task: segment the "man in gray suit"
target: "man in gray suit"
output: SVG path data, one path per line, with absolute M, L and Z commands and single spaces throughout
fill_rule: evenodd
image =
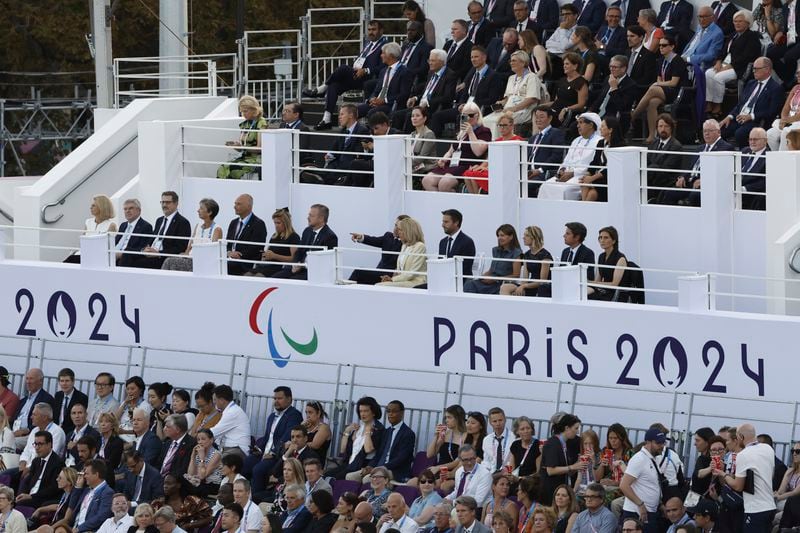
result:
M 472 497 L 463 495 L 456 498 L 455 502 L 456 514 L 458 523 L 455 533 L 489 533 L 492 531 L 476 518 L 477 501 Z

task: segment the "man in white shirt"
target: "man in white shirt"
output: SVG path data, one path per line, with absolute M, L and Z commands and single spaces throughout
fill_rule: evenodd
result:
M 130 505 L 124 494 L 120 493 L 116 493 L 113 498 L 111 508 L 113 516 L 105 521 L 97 531 L 96 533 L 127 533 L 128 528 L 133 525 L 133 517 L 128 514 Z
M 666 442 L 666 435 L 658 429 L 649 429 L 645 434 L 644 440 L 645 442 L 640 451 L 632 457 L 628 464 L 626 471 L 620 483 L 620 489 L 625 497 L 623 508 L 623 518 L 640 518 L 645 526 L 644 533 L 655 533 L 659 531 L 659 519 L 658 510 L 660 502 L 661 488 L 659 472 L 654 458 L 662 452 Z
M 257 533 L 261 528 L 261 523 L 263 515 L 260 509 L 251 499 L 251 487 L 249 482 L 245 479 L 238 479 L 233 484 L 233 491 L 234 501 L 240 505 L 243 510 L 243 514 L 239 531 L 242 533 Z
M 772 488 L 772 481 L 775 463 L 775 454 L 773 448 L 766 444 L 758 442 L 755 427 L 751 424 L 742 424 L 737 431 L 737 438 L 745 448 L 736 456 L 736 471 L 735 476 L 716 469 L 713 474 L 718 477 L 731 488 L 736 491 L 742 492 L 744 500 L 744 520 L 743 533 L 752 533 L 768 531 L 776 510 L 776 506 Z M 752 492 L 746 491 L 748 477 L 752 478 Z
M 186 533 L 186 531 L 176 525 L 176 516 L 174 511 L 169 505 L 162 507 L 155 513 L 153 518 L 154 524 L 160 533 Z
M 246 413 L 237 405 L 233 401 L 233 391 L 229 385 L 220 385 L 214 388 L 213 396 L 216 407 L 223 414 L 213 429 L 215 440 L 224 451 L 239 449 L 243 458 L 248 453 L 251 438 L 250 421 Z
M 406 506 L 403 496 L 398 493 L 393 493 L 387 498 L 386 507 L 388 512 L 381 517 L 378 523 L 380 533 L 384 533 L 389 529 L 395 529 L 403 533 L 416 533 L 418 528 L 418 524 L 406 514 Z
M 90 425 L 96 428 L 98 423 L 99 416 L 103 413 L 108 412 L 116 412 L 119 406 L 119 401 L 113 395 L 115 383 L 115 377 L 111 374 L 106 372 L 102 372 L 97 375 L 94 381 L 96 396 L 90 403 L 87 414 Z
M 580 179 L 587 174 L 588 168 L 594 158 L 596 147 L 601 138 L 598 133 L 601 123 L 601 119 L 597 113 L 587 112 L 578 116 L 577 122 L 578 136 L 573 140 L 561 166 L 557 171 L 555 176 L 545 181 L 539 189 L 538 198 L 580 200 Z
M 493 473 L 501 470 L 508 460 L 512 441 L 516 440 L 513 435 L 506 426 L 506 417 L 504 411 L 499 407 L 492 407 L 488 413 L 489 421 L 490 425 L 494 431 L 486 436 L 483 440 L 482 447 L 484 451 L 484 456 L 482 464 Z
M 546 40 L 545 47 L 548 52 L 555 55 L 561 55 L 573 46 L 571 41 L 571 37 L 575 30 L 579 13 L 574 5 L 568 3 L 560 7 L 560 17 L 561 21 L 558 27 L 552 35 Z
M 458 497 L 455 501 L 455 506 L 457 522 L 456 533 L 489 533 L 491 530 L 475 517 L 478 504 L 474 498 L 465 495 Z
M 445 498 L 452 503 L 459 497 L 464 495 L 471 496 L 477 502 L 478 506 L 482 507 L 488 498 L 490 493 L 492 479 L 492 475 L 488 469 L 477 463 L 477 455 L 475 450 L 470 444 L 463 444 L 459 450 L 459 457 L 461 461 L 461 465 L 456 471 L 454 480 L 455 482 L 454 490 Z
M 66 437 L 62 429 L 52 421 L 53 415 L 53 411 L 50 404 L 42 402 L 35 405 L 33 409 L 32 418 L 34 429 L 28 436 L 26 444 L 20 456 L 19 465 L 20 472 L 24 474 L 27 470 L 32 461 L 36 456 L 36 452 L 34 444 L 35 436 L 36 431 L 48 431 L 52 436 L 52 441 L 53 451 L 62 458 L 64 454 Z

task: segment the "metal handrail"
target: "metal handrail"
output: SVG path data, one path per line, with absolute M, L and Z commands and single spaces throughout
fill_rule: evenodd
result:
M 800 269 L 794 266 L 794 262 L 797 257 L 798 253 L 800 253 L 800 247 L 796 247 L 793 251 L 788 261 L 788 265 L 791 270 L 795 273 L 800 274 Z

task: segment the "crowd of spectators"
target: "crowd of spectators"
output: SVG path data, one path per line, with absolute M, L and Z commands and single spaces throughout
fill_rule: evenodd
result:
M 511 421 L 501 407 L 467 413 L 460 405 L 447 406 L 442 422 L 433 427 L 427 450 L 417 453 L 418 437 L 407 422 L 404 403 L 395 399 L 384 406 L 365 395 L 355 404 L 355 420 L 335 436 L 321 401 L 309 401 L 298 411 L 290 387 L 275 387 L 263 436 L 251 437 L 250 416 L 236 403 L 231 387 L 206 383 L 194 394 L 195 408 L 187 401 L 188 393 L 164 383 L 152 383 L 144 400 L 139 376 L 127 379 L 122 402 L 107 400 L 117 381 L 112 374 L 97 374 L 93 398 L 77 389 L 74 371 L 62 368 L 54 396 L 42 389 L 44 375 L 38 367 L 26 371 L 23 399 L 11 391 L 8 371 L 0 366 L 0 430 L 3 436 L 0 507 L 3 532 L 172 532 L 403 533 L 505 533 L 762 532 L 800 526 L 800 443 L 795 443 L 788 467 L 776 455 L 770 435 L 758 435 L 752 423 L 694 430 L 694 463 L 691 471 L 670 444 L 671 434 L 660 422 L 651 425 L 635 445 L 623 424 L 614 423 L 605 428 L 605 443 L 574 414 L 560 412 L 551 416 L 548 434 L 536 435 L 534 421 L 523 415 Z M 121 442 L 118 413 L 131 410 L 133 432 L 118 451 L 111 442 Z

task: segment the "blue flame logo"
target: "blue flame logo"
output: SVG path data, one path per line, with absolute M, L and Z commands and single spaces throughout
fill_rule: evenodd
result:
M 660 384 L 665 387 L 671 387 L 676 388 L 680 387 L 686 377 L 688 368 L 688 361 L 686 351 L 680 342 L 675 337 L 665 337 L 659 341 L 654 350 L 653 361 L 653 366 L 654 372 Z M 665 379 L 662 375 L 667 370 L 667 349 L 678 366 L 678 375 L 671 379 Z

